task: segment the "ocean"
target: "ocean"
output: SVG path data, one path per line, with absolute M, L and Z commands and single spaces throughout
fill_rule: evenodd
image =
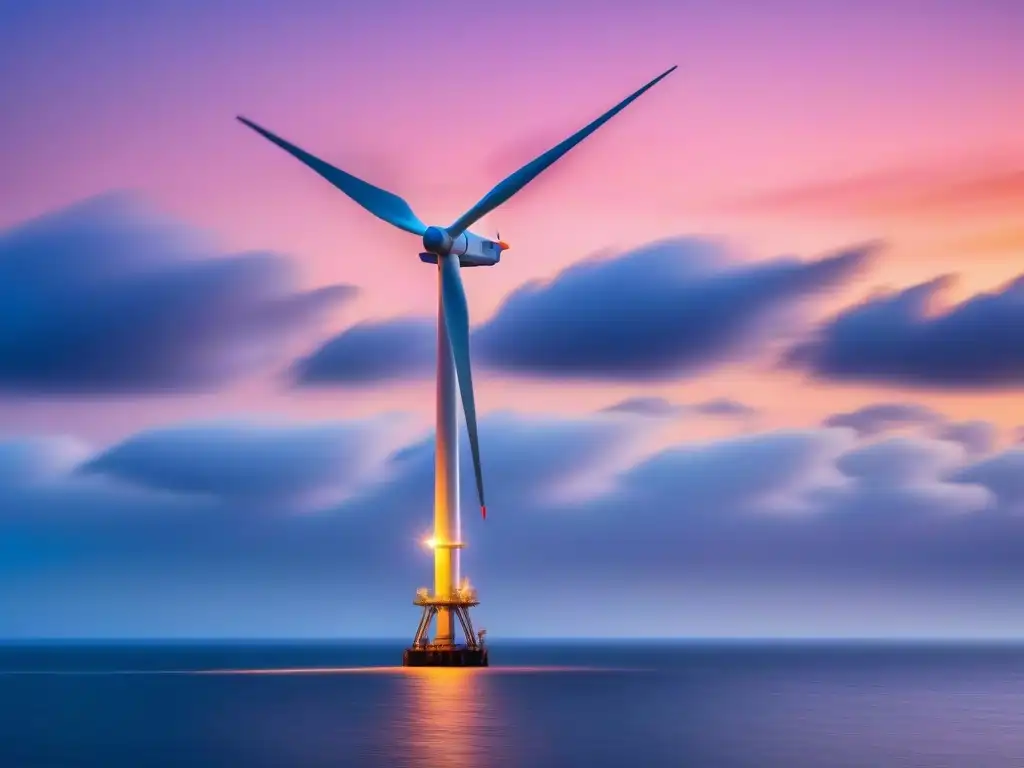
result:
M 0 767 L 5 768 L 292 767 L 583 768 L 1015 768 L 1024 766 L 1024 647 L 993 645 L 928 645 L 865 643 L 493 643 L 490 668 L 482 670 L 407 670 L 395 666 L 403 643 L 180 643 L 0 645 Z

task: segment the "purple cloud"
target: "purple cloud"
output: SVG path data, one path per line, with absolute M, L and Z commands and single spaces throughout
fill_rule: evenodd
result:
M 41 217 L 0 234 L 0 390 L 45 395 L 95 395 L 208 389 L 278 360 L 298 334 L 357 292 L 352 286 L 334 286 L 311 291 L 294 291 L 291 266 L 284 258 L 268 253 L 222 254 L 189 229 L 151 213 L 145 206 L 126 196 L 105 196 Z
M 824 379 L 872 382 L 936 389 L 1014 389 L 1024 385 L 1024 274 L 998 290 L 977 295 L 941 313 L 928 312 L 930 305 L 952 278 L 944 277 L 895 293 L 877 296 L 846 310 L 824 324 L 814 339 L 791 348 L 784 361 Z
M 843 283 L 866 265 L 874 247 L 855 247 L 817 261 L 782 259 L 754 264 L 728 265 L 723 251 L 714 243 L 693 239 L 678 239 L 653 243 L 614 258 L 594 259 L 570 266 L 548 283 L 530 282 L 513 292 L 490 320 L 474 333 L 474 349 L 483 363 L 495 369 L 539 377 L 621 380 L 674 379 L 756 351 L 757 345 L 784 329 L 794 309 L 807 299 Z
M 876 602 L 878 593 L 917 595 L 924 585 L 937 600 L 949 589 L 981 595 L 1024 577 L 1024 531 L 1014 513 L 1024 501 L 1024 451 L 1007 451 L 973 462 L 956 443 L 924 437 L 863 442 L 850 428 L 784 430 L 659 448 L 650 444 L 657 422 L 608 414 L 562 419 L 492 413 L 480 423 L 494 477 L 492 512 L 485 524 L 470 515 L 463 522 L 465 573 L 481 586 L 489 611 L 511 611 L 529 593 L 551 614 L 580 590 L 627 588 L 640 596 L 629 610 L 664 612 L 664 597 L 683 584 L 700 595 L 727 584 L 735 596 L 773 584 L 793 590 L 809 583 Z M 230 585 L 276 617 L 300 600 L 318 617 L 331 604 L 330 620 L 366 632 L 357 619 L 372 609 L 376 631 L 410 632 L 416 617 L 406 603 L 412 589 L 429 578 L 429 557 L 417 543 L 430 527 L 433 449 L 428 438 L 386 456 L 396 443 L 386 421 L 376 427 L 346 423 L 320 426 L 188 425 L 144 432 L 85 459 L 82 473 L 71 469 L 82 457 L 63 441 L 0 444 L 0 539 L 4 605 L 0 634 L 59 624 L 51 621 L 59 605 L 86 606 L 100 628 L 115 620 L 89 579 L 128 584 L 139 608 L 128 623 L 145 634 L 146 610 L 169 583 L 198 600 Z M 316 509 L 307 502 L 341 482 L 348 492 L 337 506 Z M 210 617 L 182 602 L 182 626 L 205 628 Z M 34 618 L 28 608 L 44 597 L 52 610 Z M 238 601 L 225 596 L 216 614 L 240 610 Z M 572 627 L 553 618 L 550 631 L 572 633 Z M 21 475 L 30 466 L 32 482 L 4 481 Z M 372 590 L 346 588 L 372 579 Z M 813 623 L 813 604 L 801 619 Z
M 912 403 L 878 403 L 865 406 L 853 411 L 835 414 L 826 418 L 823 422 L 824 427 L 848 427 L 853 429 L 859 434 L 867 436 L 902 427 L 916 427 L 942 424 L 945 420 L 941 414 L 925 406 Z
M 551 379 L 658 380 L 682 377 L 727 361 L 760 353 L 761 344 L 788 327 L 804 302 L 846 281 L 866 264 L 874 249 L 864 245 L 812 262 L 783 259 L 754 264 L 729 264 L 726 252 L 715 243 L 686 238 L 657 242 L 611 258 L 591 260 L 569 267 L 547 284 L 531 282 L 514 291 L 491 320 L 473 329 L 472 344 L 475 366 Z M 299 384 L 354 384 L 429 376 L 435 347 L 435 318 L 422 317 L 361 324 L 341 332 L 295 366 Z M 720 401 L 715 415 L 724 415 L 728 407 Z

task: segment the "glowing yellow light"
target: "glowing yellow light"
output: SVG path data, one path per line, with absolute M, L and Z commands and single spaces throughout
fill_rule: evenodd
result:
M 436 539 L 432 537 L 424 540 L 424 545 L 428 548 L 433 549 L 436 545 Z

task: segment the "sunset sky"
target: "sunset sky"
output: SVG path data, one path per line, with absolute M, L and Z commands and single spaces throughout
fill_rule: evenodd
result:
M 546 635 L 1024 635 L 1024 445 L 1024 8 L 1011 0 L 819 2 L 543 2 L 242 0 L 0 0 L 0 605 L 0 636 L 411 636 L 418 617 L 410 599 L 433 572 L 419 541 L 430 526 L 436 273 L 418 260 L 418 239 L 389 227 L 233 118 L 241 113 L 349 172 L 402 195 L 425 221 L 447 225 L 506 175 L 675 63 L 680 68 L 474 229 L 512 244 L 497 267 L 465 271 L 490 518 L 476 519 L 471 471 L 462 470 L 467 571 L 483 595 L 478 619 L 494 637 Z

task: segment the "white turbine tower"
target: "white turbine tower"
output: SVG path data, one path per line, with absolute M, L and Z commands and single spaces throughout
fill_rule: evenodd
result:
M 241 116 L 237 119 L 308 166 L 372 214 L 398 228 L 422 238 L 421 261 L 439 265 L 434 536 L 430 542 L 435 552 L 435 594 L 420 589 L 414 602 L 424 608 L 413 646 L 406 653 L 406 665 L 487 665 L 487 653 L 473 631 L 468 609 L 478 604 L 475 592 L 459 580 L 459 551 L 462 547 L 459 502 L 457 408 L 457 389 L 461 396 L 482 517 L 486 512 L 470 360 L 468 306 L 460 274 L 460 268 L 496 265 L 508 244 L 471 233 L 468 228 L 501 205 L 593 132 L 676 69 L 675 65 L 568 138 L 508 176 L 448 227 L 426 226 L 401 197 L 344 172 Z M 455 620 L 459 621 L 467 643 L 462 647 L 455 644 Z M 435 615 L 437 620 L 434 641 L 429 644 L 426 638 Z

